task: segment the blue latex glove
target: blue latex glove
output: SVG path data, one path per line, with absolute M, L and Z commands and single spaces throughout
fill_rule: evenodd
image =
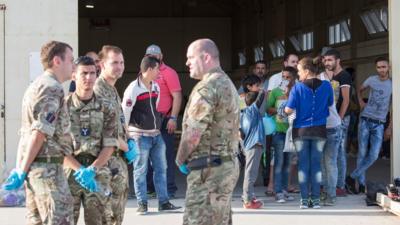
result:
M 20 188 L 23 184 L 27 174 L 23 171 L 18 169 L 13 169 L 15 170 L 12 170 L 9 176 L 6 180 L 2 187 L 5 190 L 15 190 Z
M 90 180 L 87 184 L 87 188 L 85 189 L 87 189 L 91 192 L 99 192 L 99 187 L 98 189 L 97 183 L 95 179 Z
M 97 183 L 95 179 L 96 174 L 94 169 L 95 168 L 91 166 L 86 168 L 82 166 L 74 173 L 75 180 L 83 187 L 91 192 L 96 192 L 97 190 Z
M 187 164 L 183 163 L 185 164 L 178 165 L 180 166 L 178 167 L 181 173 L 186 174 L 184 175 L 188 175 L 190 171 L 188 167 L 187 168 Z
M 86 168 L 82 166 L 76 172 L 75 170 L 74 176 L 76 180 L 81 180 L 85 181 L 88 180 L 88 181 L 95 178 L 96 174 L 95 170 L 93 166 L 90 166 Z
M 128 162 L 128 164 L 132 163 L 137 157 L 138 153 L 137 145 L 133 139 L 128 139 L 128 143 L 127 141 L 128 147 L 128 151 L 124 153 L 124 155 Z

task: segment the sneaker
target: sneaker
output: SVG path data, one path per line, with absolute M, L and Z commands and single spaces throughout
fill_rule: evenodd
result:
M 347 176 L 346 179 L 346 187 L 347 191 L 351 194 L 357 194 L 357 191 L 355 187 L 355 179 L 350 176 Z
M 336 191 L 336 196 L 339 197 L 346 197 L 347 195 L 347 193 L 346 189 L 342 188 L 338 188 L 337 186 Z
M 283 190 L 283 193 L 286 201 L 292 201 L 296 199 L 294 197 L 289 195 L 287 191 Z
M 300 209 L 308 209 L 309 207 L 309 203 L 308 199 L 301 199 L 300 202 Z
M 360 184 L 359 187 L 359 193 L 364 194 L 365 192 L 365 185 Z
M 314 209 L 319 209 L 321 208 L 320 203 L 320 199 L 312 199 L 310 202 L 310 207 L 312 207 Z
M 257 200 L 253 200 L 255 199 L 251 200 L 250 202 L 245 202 L 243 205 L 244 208 L 247 209 L 260 209 L 263 205 L 263 204 L 261 201 Z
M 336 204 L 336 197 L 334 197 L 326 196 L 326 199 L 322 202 L 324 202 L 324 206 L 335 206 Z
M 284 193 L 277 193 L 275 197 L 277 203 L 285 203 L 286 202 Z
M 147 214 L 148 210 L 148 206 L 147 203 L 138 203 L 138 206 L 137 211 L 136 211 L 138 215 L 143 215 Z
M 164 203 L 160 205 L 159 204 L 158 211 L 171 211 L 176 210 L 182 208 L 181 206 L 176 206 L 171 203 L 169 201 L 165 203 Z

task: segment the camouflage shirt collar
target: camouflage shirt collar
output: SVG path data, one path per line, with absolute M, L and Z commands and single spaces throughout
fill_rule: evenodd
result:
M 44 73 L 44 75 L 48 76 L 53 79 L 59 83 L 60 83 L 57 79 L 55 75 L 46 70 Z
M 101 88 L 107 88 L 109 90 L 113 90 L 113 91 L 115 90 L 116 92 L 116 88 L 108 83 L 106 79 L 102 76 L 100 76 L 97 78 L 101 80 L 100 81 L 103 83 L 103 87 Z
M 79 111 L 86 107 L 87 106 L 91 105 L 96 103 L 96 96 L 93 92 L 93 95 L 89 103 L 85 104 L 82 100 L 81 101 L 75 91 L 72 95 L 72 101 L 75 111 Z M 94 107 L 89 107 L 92 108 Z
M 212 74 L 217 73 L 223 73 L 223 71 L 220 66 L 217 66 L 217 67 L 210 69 L 204 76 L 203 80 L 205 80 L 209 78 Z

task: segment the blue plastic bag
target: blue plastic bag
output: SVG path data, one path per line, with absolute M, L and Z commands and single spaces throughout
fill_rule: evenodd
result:
M 276 123 L 274 119 L 272 118 L 274 117 L 269 117 L 268 114 L 265 114 L 263 118 L 263 122 L 265 133 L 266 135 L 270 135 L 274 133 L 275 133 L 276 129 Z

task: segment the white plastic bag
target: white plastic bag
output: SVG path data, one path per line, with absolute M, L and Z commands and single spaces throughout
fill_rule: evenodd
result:
M 289 126 L 289 127 L 286 133 L 285 143 L 284 147 L 283 152 L 296 152 L 296 150 L 293 141 L 292 134 L 293 122 L 296 117 L 296 112 L 294 111 L 293 113 L 288 116 Z

